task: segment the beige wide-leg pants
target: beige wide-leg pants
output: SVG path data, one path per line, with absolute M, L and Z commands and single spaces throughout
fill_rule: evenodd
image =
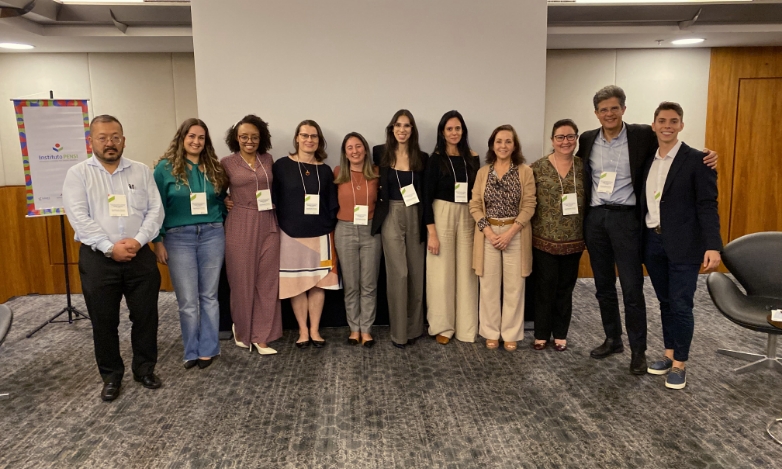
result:
M 470 214 L 468 205 L 440 200 L 435 200 L 433 206 L 435 225 L 440 245 L 439 254 L 435 255 L 427 251 L 427 270 L 426 275 L 429 334 L 453 337 L 464 342 L 475 342 L 478 323 L 478 279 L 472 268 L 472 257 L 475 222 Z
M 483 275 L 480 279 L 480 335 L 487 339 L 494 340 L 501 339 L 506 342 L 514 342 L 523 340 L 524 330 L 525 280 L 522 276 L 521 255 L 521 236 L 517 233 L 503 252 L 495 248 L 487 238 L 484 239 L 484 256 Z M 490 225 L 494 233 L 499 235 L 507 231 L 513 225 L 497 226 Z

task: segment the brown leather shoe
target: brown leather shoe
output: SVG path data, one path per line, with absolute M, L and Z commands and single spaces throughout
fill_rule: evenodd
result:
M 541 343 L 537 342 L 533 342 L 532 346 L 534 350 L 542 350 L 546 348 L 548 344 L 548 341 Z
M 487 339 L 486 342 L 486 348 L 489 349 L 497 349 L 499 346 L 499 340 L 495 340 Z
M 443 335 L 438 334 L 437 336 L 436 334 L 435 340 L 440 344 L 445 345 L 449 343 L 451 339 Z

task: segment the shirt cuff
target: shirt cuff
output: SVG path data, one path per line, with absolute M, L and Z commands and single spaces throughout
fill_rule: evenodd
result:
M 477 223 L 477 226 L 480 232 L 488 226 L 488 221 L 486 217 L 482 217 Z
M 108 240 L 106 240 L 99 242 L 95 247 L 95 249 L 100 251 L 104 253 L 105 254 L 109 249 L 111 247 L 115 244 Z
M 149 242 L 149 240 L 146 236 L 142 236 L 140 234 L 133 238 L 134 239 L 139 243 L 142 248 Z

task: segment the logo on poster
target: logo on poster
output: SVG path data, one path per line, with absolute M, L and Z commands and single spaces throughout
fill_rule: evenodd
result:
M 60 153 L 64 151 L 63 146 L 59 143 L 55 143 L 52 149 L 56 154 L 44 155 L 39 155 L 38 157 L 39 161 L 59 160 L 60 161 L 73 161 L 78 160 L 79 155 L 77 154 Z

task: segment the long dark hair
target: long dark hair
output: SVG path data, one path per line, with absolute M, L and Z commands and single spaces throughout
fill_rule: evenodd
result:
M 166 160 L 171 167 L 171 172 L 178 184 L 189 185 L 186 169 L 186 152 L 184 148 L 184 140 L 192 126 L 201 126 L 205 132 L 205 142 L 200 154 L 200 162 L 203 166 L 207 178 L 213 187 L 216 194 L 228 185 L 228 177 L 221 166 L 214 150 L 208 127 L 202 120 L 195 118 L 188 118 L 181 124 L 165 153 L 157 160 L 153 166 L 157 166 L 160 161 Z
M 510 125 L 506 124 L 498 127 L 493 131 L 488 141 L 488 149 L 485 160 L 487 164 L 494 164 L 498 158 L 494 151 L 493 147 L 497 134 L 502 131 L 507 131 L 512 133 L 512 138 L 514 146 L 514 150 L 511 154 L 511 160 L 514 165 L 518 166 L 524 163 L 525 159 L 522 153 L 519 138 L 514 128 Z
M 258 129 L 260 136 L 257 153 L 266 153 L 272 148 L 270 131 L 268 129 L 268 124 L 259 117 L 253 114 L 251 114 L 244 117 L 230 128 L 226 133 L 225 141 L 231 153 L 240 153 L 240 145 L 238 141 L 238 135 L 239 127 L 243 124 L 249 124 L 254 126 Z
M 409 119 L 411 126 L 411 133 L 408 142 L 408 154 L 410 169 L 412 171 L 420 171 L 424 169 L 422 160 L 420 146 L 418 141 L 419 137 L 418 129 L 413 116 L 409 110 L 405 109 L 401 109 L 395 113 L 390 122 L 386 128 L 386 140 L 385 149 L 381 159 L 381 166 L 388 167 L 394 166 L 396 162 L 396 151 L 398 147 L 398 143 L 394 135 L 394 128 L 400 116 L 404 116 Z
M 447 163 L 447 144 L 444 135 L 444 130 L 448 121 L 453 118 L 457 118 L 460 122 L 462 129 L 462 135 L 461 139 L 457 145 L 458 154 L 465 159 L 466 164 L 476 172 L 480 166 L 480 162 L 477 156 L 473 156 L 469 145 L 468 134 L 468 130 L 465 122 L 461 114 L 456 109 L 445 113 L 442 117 L 437 128 L 437 141 L 433 153 L 439 155 L 441 167 L 446 172 L 450 171 L 450 167 Z

